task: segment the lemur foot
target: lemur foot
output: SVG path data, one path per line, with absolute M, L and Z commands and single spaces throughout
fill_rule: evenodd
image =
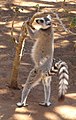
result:
M 43 102 L 39 103 L 39 105 L 47 107 L 51 106 L 51 102 L 45 103 L 46 102 Z
M 27 104 L 23 104 L 25 103 L 18 102 L 16 105 L 19 107 L 25 107 L 29 105 Z

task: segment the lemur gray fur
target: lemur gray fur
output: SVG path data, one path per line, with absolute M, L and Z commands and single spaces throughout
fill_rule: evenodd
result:
M 40 83 L 42 80 L 42 82 L 44 86 L 44 95 L 45 97 L 44 102 L 40 103 L 40 105 L 49 106 L 51 105 L 50 98 L 50 94 L 51 90 L 50 89 L 51 85 L 50 87 L 52 76 L 52 70 L 51 72 L 49 71 L 53 68 L 52 64 L 53 60 L 54 48 L 54 36 L 53 38 L 54 34 L 52 24 L 51 16 L 49 14 L 48 16 L 40 18 L 36 18 L 35 23 L 36 21 L 36 23 L 39 28 L 37 31 L 35 28 L 35 30 L 31 27 L 29 26 L 28 22 L 26 22 L 26 26 L 28 34 L 29 34 L 30 38 L 36 40 L 36 41 L 32 49 L 31 55 L 33 60 L 35 64 L 35 66 L 30 72 L 26 81 L 25 85 L 23 89 L 21 98 L 21 102 L 18 102 L 17 105 L 19 107 L 25 106 L 27 105 L 26 101 L 29 93 L 33 87 L 34 87 Z M 67 80 L 62 80 L 63 82 L 60 82 L 59 93 L 59 98 L 61 98 L 65 93 L 67 88 L 67 84 L 66 83 L 68 82 L 65 82 Z M 57 73 L 60 68 L 58 63 L 57 71 Z M 64 75 L 63 75 L 58 79 L 62 79 Z M 69 70 L 64 70 L 67 71 Z M 62 89 L 61 87 L 62 85 Z M 63 87 L 64 86 L 66 87 Z

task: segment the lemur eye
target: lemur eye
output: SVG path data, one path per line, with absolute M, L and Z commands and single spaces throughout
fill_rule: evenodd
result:
M 43 23 L 45 21 L 41 19 L 40 22 Z
M 37 20 L 35 21 L 39 24 L 44 22 L 44 20 L 40 19 L 41 20 Z
M 36 20 L 37 23 L 39 23 L 39 20 Z

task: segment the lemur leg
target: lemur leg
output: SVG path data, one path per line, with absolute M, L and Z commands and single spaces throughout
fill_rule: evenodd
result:
M 44 88 L 44 102 L 40 103 L 40 105 L 45 106 L 50 106 L 51 104 L 50 100 L 51 88 L 51 76 L 49 77 L 47 77 L 43 80 L 42 80 Z
M 34 69 L 33 68 L 30 72 L 24 87 L 22 92 L 21 101 L 22 102 L 18 102 L 17 105 L 18 107 L 27 106 L 26 102 L 27 100 L 28 95 L 32 88 L 39 84 L 40 80 L 41 82 L 41 77 L 40 79 L 41 75 L 40 71 L 39 73 Z

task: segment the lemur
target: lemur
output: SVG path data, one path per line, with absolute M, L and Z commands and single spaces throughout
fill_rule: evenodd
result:
M 42 82 L 44 86 L 44 98 L 45 98 L 43 102 L 42 102 L 39 104 L 45 106 L 49 106 L 51 105 L 50 98 L 51 86 L 50 86 L 52 78 L 52 76 L 53 74 L 58 72 L 59 74 L 59 80 L 60 78 L 59 87 L 59 99 L 62 98 L 64 98 L 64 95 L 66 91 L 68 83 L 67 81 L 68 77 L 68 71 L 67 66 L 65 62 L 59 61 L 55 63 L 53 59 L 54 49 L 54 34 L 52 24 L 52 20 L 50 15 L 45 16 L 47 17 L 36 18 L 35 21 L 36 26 L 37 24 L 37 29 L 33 29 L 28 23 L 27 21 L 26 24 L 27 31 L 31 39 L 35 40 L 35 42 L 32 49 L 31 54 L 33 60 L 35 64 L 35 66 L 30 72 L 26 81 L 25 85 L 23 89 L 21 98 L 21 102 L 18 102 L 17 105 L 18 107 L 27 106 L 27 103 L 26 103 L 29 92 L 30 94 L 31 89 L 37 85 L 42 81 Z M 55 70 L 56 67 L 56 72 Z M 54 67 L 54 71 L 53 69 Z

